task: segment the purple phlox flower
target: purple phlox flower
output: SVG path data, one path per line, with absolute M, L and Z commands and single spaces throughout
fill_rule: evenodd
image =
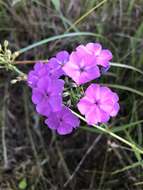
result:
M 32 100 L 35 105 L 36 103 L 36 108 L 37 112 L 41 114 L 41 115 L 48 116 L 50 112 L 53 112 L 58 111 L 62 109 L 62 96 L 61 94 L 63 90 L 64 86 L 64 81 L 60 79 L 52 79 L 47 76 L 40 79 L 37 84 L 37 87 L 32 90 Z
M 50 129 L 55 130 L 56 130 L 58 134 L 63 135 L 64 135 L 68 134 L 72 132 L 74 128 L 78 127 L 80 122 L 78 118 L 70 111 L 70 109 L 65 106 L 63 106 L 61 111 L 56 112 L 52 113 L 52 112 L 49 114 L 48 119 L 45 120 L 45 122 L 48 126 Z
M 66 51 L 61 51 L 55 55 L 57 56 L 52 58 L 50 59 L 49 59 L 48 63 L 47 68 L 51 76 L 55 76 L 53 77 L 58 78 L 61 76 L 65 74 L 62 68 L 68 61 L 69 59 L 69 53 Z
M 87 121 L 87 123 L 91 125 L 101 123 L 105 123 L 112 117 L 116 116 L 119 110 L 119 106 L 118 101 L 119 99 L 117 94 L 113 92 L 107 87 L 103 87 L 98 84 L 91 84 L 87 89 L 85 92 L 85 96 L 84 97 L 80 99 L 79 103 L 77 105 L 78 108 L 81 113 L 81 114 L 85 115 L 85 117 Z
M 99 77 L 100 76 L 100 72 L 98 67 L 95 62 L 93 58 L 95 58 L 94 57 L 87 53 L 83 53 L 83 51 L 79 49 L 79 51 L 77 48 L 77 51 L 71 53 L 70 58 L 69 56 L 69 61 L 64 65 L 63 69 L 67 75 L 73 79 L 78 85 L 83 84 Z
M 105 68 L 108 68 L 108 70 L 110 65 L 109 62 L 112 58 L 113 57 L 111 51 L 107 49 L 102 49 L 102 48 L 101 44 L 97 43 L 88 43 L 88 44 L 84 46 L 85 45 L 80 45 L 75 49 L 81 52 L 83 53 L 81 54 L 87 54 L 87 53 L 94 57 L 94 59 L 97 65 L 101 66 Z
M 35 88 L 37 85 L 37 81 L 38 83 L 39 79 L 45 75 L 46 75 L 47 72 L 46 67 L 47 64 L 46 64 L 41 61 L 40 61 L 36 63 L 35 62 L 34 69 L 28 73 L 28 78 L 27 80 L 28 84 L 31 88 Z

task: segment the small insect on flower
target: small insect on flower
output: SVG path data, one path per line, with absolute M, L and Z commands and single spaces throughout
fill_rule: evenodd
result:
M 77 105 L 78 108 L 81 113 L 81 114 L 85 115 L 86 120 L 88 124 L 92 125 L 94 124 L 103 123 L 107 122 L 110 118 L 116 116 L 119 110 L 119 106 L 118 101 L 119 99 L 117 94 L 113 92 L 107 87 L 103 87 L 98 84 L 91 84 L 87 89 L 85 92 L 85 96 L 84 97 L 80 99 L 79 103 Z

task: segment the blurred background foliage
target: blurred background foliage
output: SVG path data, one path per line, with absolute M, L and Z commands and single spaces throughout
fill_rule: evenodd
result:
M 37 115 L 31 102 L 30 91 L 24 82 L 13 85 L 9 82 L 16 75 L 0 70 L 0 92 L 1 96 L 0 103 L 1 108 L 0 115 L 0 189 L 5 190 L 16 190 L 20 189 L 39 190 L 47 190 L 45 189 L 58 190 L 68 189 L 76 190 L 83 189 L 91 190 L 96 189 L 100 190 L 129 189 L 139 190 L 143 189 L 143 169 L 142 155 L 107 135 L 99 134 L 92 130 L 87 131 L 79 129 L 72 134 L 67 136 L 59 136 L 49 130 L 44 124 L 43 119 Z M 20 55 L 19 60 L 30 60 L 47 59 L 53 56 L 60 50 L 65 49 L 70 51 L 74 49 L 78 44 L 97 41 L 102 43 L 104 48 L 110 49 L 113 53 L 113 63 L 119 63 L 135 67 L 137 69 L 143 70 L 143 0 L 68 0 L 0 0 L 0 41 L 2 44 L 5 39 L 9 41 L 11 50 L 16 51 L 29 45 L 41 40 L 69 32 L 91 32 L 96 36 L 85 36 L 71 37 L 57 40 L 32 49 Z M 142 127 L 143 117 L 143 77 L 141 73 L 135 71 L 135 69 L 130 70 L 125 68 L 112 67 L 107 74 L 102 77 L 98 82 L 110 84 L 118 94 L 119 92 L 121 109 L 118 117 L 110 121 L 109 126 L 113 131 L 137 146 L 143 147 L 143 131 Z M 17 66 L 27 73 L 32 67 L 32 65 L 24 64 Z M 69 97 L 72 98 L 71 107 L 75 100 L 72 92 Z M 85 123 L 80 123 L 84 130 Z M 80 20 L 84 14 L 85 17 Z M 73 24 L 78 20 L 77 24 Z

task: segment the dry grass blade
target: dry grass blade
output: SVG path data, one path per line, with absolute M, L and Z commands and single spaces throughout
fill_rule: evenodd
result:
M 66 188 L 67 186 L 72 180 L 76 175 L 83 163 L 87 157 L 91 152 L 95 146 L 100 140 L 102 136 L 103 135 L 99 135 L 93 142 L 90 147 L 89 147 L 84 155 L 76 167 L 74 171 L 66 182 L 65 181 L 64 188 Z

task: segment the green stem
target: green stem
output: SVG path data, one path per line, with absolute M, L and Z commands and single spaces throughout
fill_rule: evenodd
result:
M 22 76 L 26 76 L 26 74 L 20 70 L 15 66 L 11 64 L 9 65 L 9 69 L 13 71 L 19 75 Z
M 121 137 L 115 134 L 111 131 L 109 129 L 105 128 L 95 125 L 93 125 L 93 127 L 103 132 L 104 133 L 108 134 L 118 140 L 129 146 L 133 149 L 142 154 L 143 154 L 143 150 L 142 150 L 136 146 L 136 145 L 131 143 L 125 139 L 124 139 Z M 86 122 L 86 119 L 80 115 L 75 112 L 71 110 L 73 113 L 74 114 L 79 118 L 84 121 Z

